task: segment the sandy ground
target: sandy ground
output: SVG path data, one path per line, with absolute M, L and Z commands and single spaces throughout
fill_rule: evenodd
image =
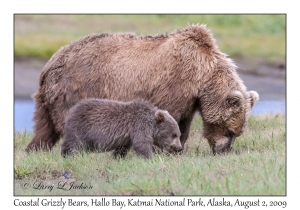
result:
M 256 65 L 254 65 L 246 59 L 238 58 L 234 58 L 235 62 L 238 67 L 238 72 L 247 87 L 248 90 L 255 90 L 259 93 L 261 101 L 268 100 L 273 100 L 284 99 L 286 95 L 286 69 L 285 64 L 276 65 L 272 65 L 265 63 L 262 61 L 256 62 Z M 14 67 L 14 88 L 15 98 L 22 99 L 28 99 L 37 91 L 39 83 L 39 77 L 40 73 L 47 61 L 48 60 L 36 59 L 15 58 Z

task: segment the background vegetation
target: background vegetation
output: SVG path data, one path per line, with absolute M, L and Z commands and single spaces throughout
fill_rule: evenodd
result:
M 48 58 L 62 46 L 74 41 L 80 37 L 93 33 L 112 32 L 134 32 L 138 35 L 144 35 L 149 34 L 153 35 L 167 32 L 170 33 L 176 29 L 186 27 L 188 23 L 193 24 L 206 24 L 212 31 L 221 50 L 231 56 L 242 56 L 250 58 L 260 57 L 271 62 L 276 62 L 285 58 L 286 15 L 186 15 L 152 15 L 15 15 L 15 55 L 44 58 Z
M 15 195 L 286 195 L 286 148 L 285 115 L 272 115 L 250 116 L 249 124 L 244 134 L 236 140 L 231 154 L 212 156 L 207 141 L 201 137 L 202 120 L 198 115 L 193 121 L 191 131 L 183 156 L 169 156 L 162 154 L 157 154 L 150 160 L 146 160 L 137 156 L 132 150 L 126 159 L 118 160 L 113 159 L 111 153 L 90 153 L 65 159 L 60 156 L 60 143 L 55 146 L 52 152 L 39 152 L 27 154 L 24 150 L 32 137 L 33 133 L 15 133 L 15 153 L 14 166 L 15 186 L 14 191 Z M 78 186 L 82 183 L 87 186 L 93 186 L 93 189 L 82 189 L 62 190 L 57 188 L 59 182 L 67 182 L 66 187 L 71 182 L 75 182 Z M 36 187 L 40 182 L 44 186 L 54 186 L 53 190 L 45 189 L 34 189 L 34 182 Z M 62 176 L 66 172 L 72 175 L 67 179 Z

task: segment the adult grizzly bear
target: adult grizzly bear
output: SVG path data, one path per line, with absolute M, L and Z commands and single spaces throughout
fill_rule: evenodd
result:
M 120 155 L 125 158 L 128 150 L 132 147 L 136 153 L 146 158 L 152 158 L 153 148 L 154 143 L 163 151 L 170 153 L 183 151 L 180 141 L 180 131 L 177 123 L 171 115 L 167 111 L 158 109 L 148 102 L 143 100 L 134 100 L 130 102 L 122 102 L 103 99 L 96 99 L 92 98 L 90 99 L 82 100 L 71 108 L 66 118 L 65 129 L 65 139 L 61 148 L 61 154 L 65 156 L 76 151 L 80 151 L 83 149 L 102 152 L 115 150 L 114 156 Z
M 168 111 L 178 123 L 181 133 L 181 143 L 183 147 L 188 137 L 191 122 L 195 113 L 198 109 L 203 120 L 204 130 L 203 135 L 207 138 L 213 152 L 224 152 L 230 150 L 235 137 L 241 135 L 246 125 L 249 112 L 254 104 L 258 99 L 258 94 L 254 91 L 248 91 L 237 74 L 236 67 L 231 59 L 219 50 L 211 33 L 204 25 L 193 25 L 172 33 L 163 35 L 138 37 L 132 34 L 109 34 L 109 33 L 89 35 L 62 48 L 52 56 L 41 73 L 38 92 L 35 94 L 36 108 L 34 115 L 35 124 L 34 128 L 35 136 L 25 150 L 51 149 L 64 133 L 65 118 L 70 108 L 82 99 L 91 98 L 98 98 L 125 101 L 141 98 L 149 101 L 159 108 Z

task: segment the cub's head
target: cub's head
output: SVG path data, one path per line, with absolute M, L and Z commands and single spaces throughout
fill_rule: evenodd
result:
M 215 107 L 209 107 L 214 111 L 209 114 L 211 115 L 203 114 L 203 119 L 204 125 L 203 136 L 207 139 L 214 154 L 219 153 L 225 153 L 231 151 L 235 138 L 242 134 L 247 124 L 249 112 L 250 112 L 254 104 L 258 101 L 259 97 L 258 93 L 254 91 L 248 91 L 243 94 L 242 92 L 238 91 L 231 91 L 225 98 L 219 106 Z
M 156 109 L 154 120 L 155 118 L 155 129 L 156 127 L 155 136 L 155 141 L 154 143 L 164 151 L 170 153 L 180 152 L 184 149 L 183 148 L 180 141 L 180 137 L 181 133 L 179 129 L 179 127 L 177 123 L 174 119 L 168 112 L 168 111 L 158 109 L 157 111 Z

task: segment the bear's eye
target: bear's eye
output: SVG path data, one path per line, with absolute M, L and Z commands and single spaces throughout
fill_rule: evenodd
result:
M 177 137 L 177 134 L 173 134 L 172 137 L 175 138 Z

